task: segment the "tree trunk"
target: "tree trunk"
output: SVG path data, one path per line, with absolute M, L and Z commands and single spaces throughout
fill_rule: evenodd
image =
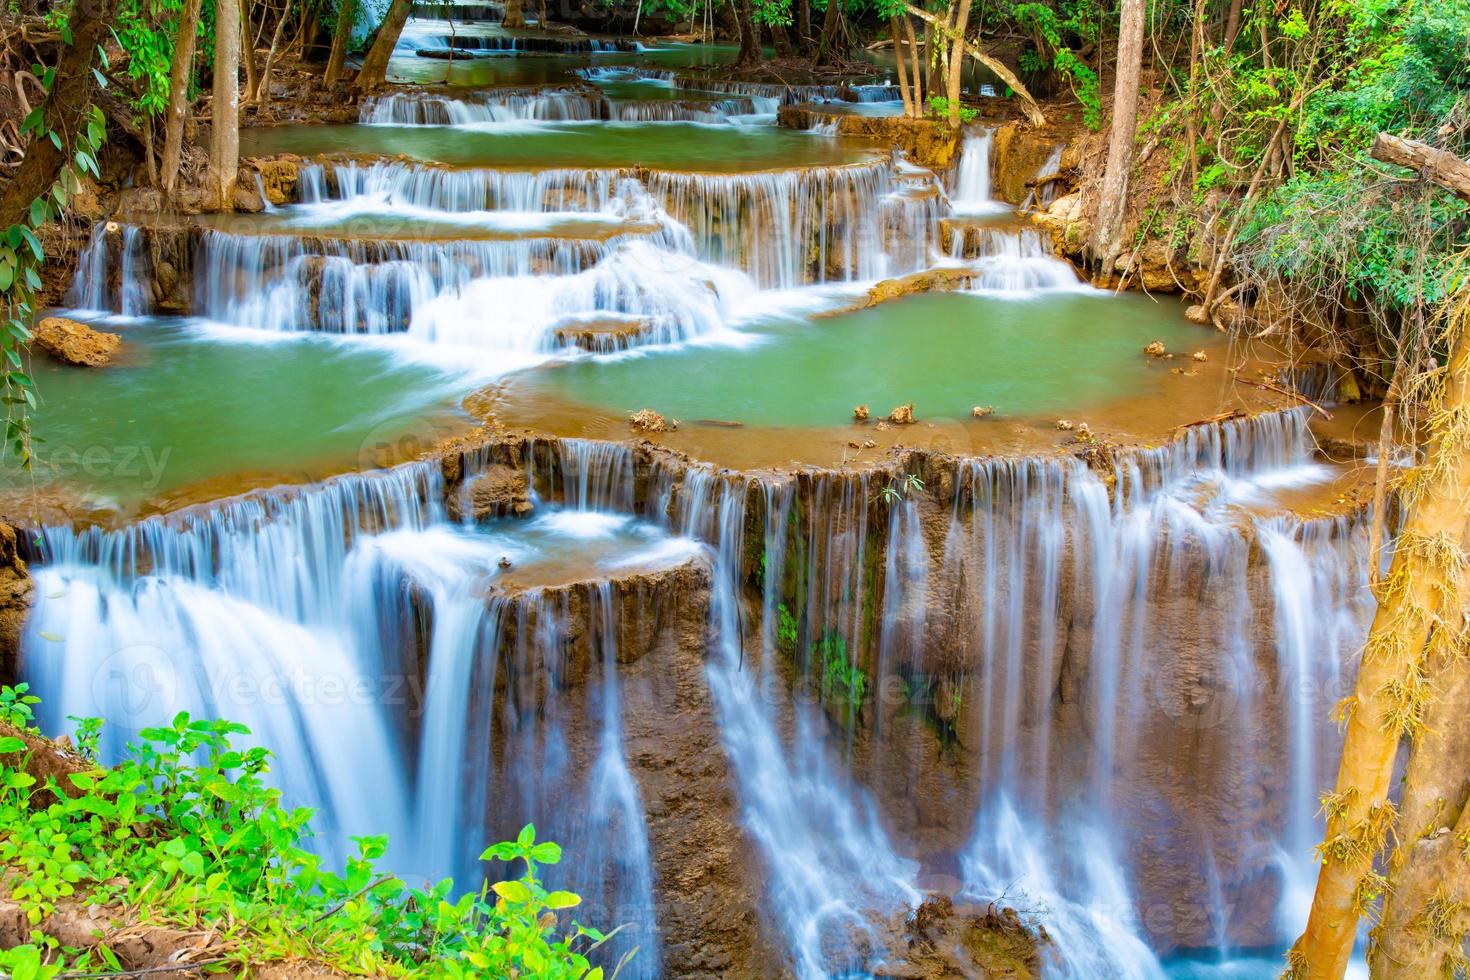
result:
M 162 190 L 165 196 L 171 198 L 175 192 L 181 163 L 184 126 L 189 103 L 188 91 L 192 82 L 195 50 L 202 0 L 185 0 L 179 15 L 179 29 L 170 76 L 170 99 L 165 122 L 165 133 L 160 176 Z
M 951 128 L 958 128 L 961 120 L 961 107 L 960 98 L 962 82 L 965 47 L 964 41 L 970 12 L 971 0 L 960 0 L 955 17 L 954 28 L 954 41 L 951 48 L 947 83 L 948 123 Z
M 1378 133 L 1372 146 L 1370 155 L 1377 160 L 1416 170 L 1425 178 L 1449 190 L 1466 203 L 1470 203 L 1470 164 L 1449 152 L 1418 141 L 1404 139 L 1384 133 Z
M 1110 274 L 1122 247 L 1122 236 L 1130 174 L 1133 167 L 1144 33 L 1146 0 L 1123 0 L 1109 147 L 1091 250 L 1105 274 Z
M 506 0 L 502 23 L 502 27 L 513 29 L 526 28 L 523 0 Z
M 238 177 L 239 135 L 239 70 L 241 38 L 239 0 L 217 0 L 216 38 L 213 81 L 210 183 L 216 206 L 222 210 L 231 210 L 233 193 Z
M 1224 52 L 1228 55 L 1233 48 L 1239 33 L 1242 11 L 1242 0 L 1230 0 L 1230 2 L 1222 45 Z
M 962 41 L 964 50 L 973 58 L 995 73 L 1022 101 L 1023 107 L 1032 125 L 1041 126 L 1045 124 L 1045 118 L 1037 102 L 1023 83 L 1005 64 L 968 41 Z M 910 3 L 905 5 L 908 13 L 918 17 L 932 27 L 943 26 L 939 17 Z M 911 32 L 910 37 L 912 43 L 913 37 Z
M 797 31 L 800 42 L 805 45 L 813 42 L 810 0 L 797 0 Z
M 350 41 L 355 12 L 356 0 L 340 0 L 337 11 L 337 21 L 330 52 L 323 78 L 324 85 L 329 88 L 334 87 L 340 79 L 343 71 Z M 510 3 L 518 0 L 507 0 L 507 18 L 509 15 Z
M 828 0 L 823 26 L 814 63 L 820 65 L 833 64 L 842 60 L 846 56 L 845 33 L 842 14 L 842 0 Z
M 912 73 L 912 96 L 914 104 L 914 117 L 922 117 L 924 113 L 924 104 L 921 66 L 922 54 L 917 42 L 916 34 L 911 21 L 906 15 L 903 20 L 909 52 L 909 66 Z
M 1470 715 L 1463 710 L 1470 696 L 1470 663 L 1461 647 L 1465 627 L 1470 583 L 1460 583 L 1460 616 L 1453 629 L 1440 628 L 1431 641 L 1431 682 L 1435 699 L 1426 714 L 1424 732 L 1413 745 L 1404 779 L 1405 790 L 1397 821 L 1399 845 L 1390 864 L 1390 883 L 1367 956 L 1374 980 L 1407 980 L 1453 975 L 1448 959 L 1463 940 L 1468 917 L 1463 903 L 1470 890 L 1470 863 L 1465 858 L 1456 828 L 1470 829 L 1465 811 L 1466 777 L 1470 770 Z
M 61 149 L 44 136 L 32 137 L 16 172 L 0 193 L 0 222 L 5 226 L 28 224 L 30 208 L 35 199 L 49 192 L 63 167 L 71 161 L 75 137 L 85 122 L 95 89 L 94 69 L 99 44 L 108 34 L 118 0 L 95 0 L 85 3 L 79 1 L 72 6 L 69 23 L 72 34 L 72 44 L 61 49 L 50 91 L 44 103 L 46 128 L 60 136 Z
M 412 8 L 411 0 L 392 0 L 372 46 L 365 57 L 355 83 L 359 91 L 370 92 L 385 83 L 388 65 Z
M 1401 737 L 1426 734 L 1423 713 L 1431 695 L 1425 682 L 1422 656 L 1434 629 L 1454 630 L 1459 619 L 1457 580 L 1464 572 L 1465 554 L 1461 544 L 1466 522 L 1464 501 L 1470 489 L 1470 339 L 1464 328 L 1470 296 L 1461 295 L 1458 308 L 1447 318 L 1449 349 L 1441 408 L 1431 420 L 1432 440 L 1414 486 L 1415 495 L 1397 545 L 1363 654 L 1353 698 L 1345 704 L 1346 731 L 1335 792 L 1323 800 L 1328 817 L 1322 863 L 1307 928 L 1288 955 L 1292 977 L 1332 980 L 1342 977 L 1351 956 L 1364 897 L 1382 889 L 1371 876 L 1394 814 L 1387 797 Z
M 758 64 L 761 59 L 761 50 L 759 42 L 759 34 L 755 24 L 752 6 L 749 0 L 743 0 L 733 6 L 733 13 L 736 20 L 740 39 L 740 51 L 736 61 L 737 65 L 746 67 Z
M 911 118 L 916 115 L 903 50 L 904 39 L 898 15 L 894 14 L 890 19 L 893 51 L 895 60 L 895 72 L 897 76 L 904 110 L 904 115 Z
M 284 30 L 288 22 L 287 10 L 283 10 L 275 28 L 256 94 L 257 105 L 268 106 L 271 101 L 271 77 L 282 39 Z
M 259 81 L 259 73 L 254 30 L 252 25 L 253 19 L 253 0 L 239 0 L 241 11 L 242 26 L 241 33 L 241 53 L 246 75 L 244 92 L 246 104 L 255 99 Z

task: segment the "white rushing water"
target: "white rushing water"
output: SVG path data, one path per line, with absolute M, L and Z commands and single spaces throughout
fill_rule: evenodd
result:
M 630 924 L 613 957 L 640 946 L 633 975 L 662 976 L 661 890 L 669 875 L 650 843 L 657 821 L 628 732 L 619 633 L 627 608 L 609 579 L 630 566 L 704 562 L 711 577 L 703 672 L 747 849 L 759 863 L 757 909 L 788 970 L 801 977 L 864 976 L 906 953 L 895 926 L 946 877 L 957 900 L 1011 906 L 1046 928 L 1048 977 L 1155 980 L 1172 967 L 1160 951 L 1204 951 L 1230 965 L 1235 947 L 1273 947 L 1301 926 L 1319 828 L 1315 802 L 1336 763 L 1327 706 L 1346 690 L 1367 613 L 1364 517 L 1310 521 L 1269 513 L 1280 491 L 1324 481 L 1302 410 L 1188 429 L 1164 447 L 1121 454 L 1108 475 L 1070 458 L 952 460 L 940 486 L 895 498 L 889 471 L 738 474 L 641 456 L 632 445 L 568 440 L 527 451 L 527 478 L 547 495 L 529 521 L 453 522 L 438 465 L 420 464 L 247 496 L 114 531 L 46 529 L 23 657 L 53 731 L 70 715 L 105 715 L 112 757 L 132 731 L 183 710 L 242 721 L 279 756 L 273 776 L 291 803 L 317 808 L 321 850 L 337 861 L 350 834 L 389 833 L 393 868 L 474 883 L 486 838 L 530 822 L 566 847 L 568 886 L 589 896 L 587 921 Z M 1016 299 L 1085 287 L 1038 230 L 997 219 L 1011 209 L 993 198 L 989 130 L 969 131 L 955 172 L 939 176 L 900 160 L 736 174 L 585 168 L 510 171 L 397 162 L 304 164 L 298 201 L 252 226 L 193 231 L 195 312 L 214 322 L 274 336 L 309 330 L 462 355 L 496 375 L 558 357 L 723 339 L 772 303 L 812 309 L 882 278 L 953 263 L 971 267 L 976 291 Z M 364 123 L 474 127 L 598 120 L 735 122 L 795 101 L 878 101 L 895 96 L 891 86 L 782 86 L 703 79 L 723 99 L 670 103 L 613 100 L 582 85 L 445 95 L 396 93 L 363 103 Z M 137 317 L 152 307 L 148 230 L 101 224 L 79 265 L 72 304 Z M 487 55 L 526 47 L 491 27 L 452 31 L 416 17 L 401 47 Z M 586 68 L 584 80 L 689 86 L 663 69 Z M 504 587 L 507 565 L 566 579 L 571 590 Z M 591 659 L 574 681 L 564 675 L 578 643 Z M 942 759 L 910 757 L 918 729 Z M 897 710 L 879 703 L 879 690 L 902 691 Z

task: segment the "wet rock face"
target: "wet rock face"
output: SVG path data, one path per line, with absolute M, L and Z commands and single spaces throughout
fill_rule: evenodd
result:
M 108 363 L 121 345 L 121 338 L 115 334 L 98 331 L 76 321 L 61 317 L 49 317 L 40 321 L 33 332 L 32 343 L 62 363 L 78 366 L 99 367 Z
M 24 623 L 34 597 L 34 587 L 25 562 L 19 555 L 17 529 L 8 524 L 0 523 L 0 684 L 14 685 L 18 678 L 18 662 L 21 636 Z
M 901 150 L 912 163 L 938 171 L 946 170 L 956 162 L 959 152 L 960 132 L 932 119 L 916 119 L 904 117 L 882 117 L 827 113 L 816 107 L 802 106 L 782 106 L 778 111 L 778 126 L 804 130 L 836 119 L 838 135 L 853 137 L 890 145 Z
M 465 481 L 446 501 L 451 519 L 458 521 L 469 519 L 481 521 L 508 516 L 520 517 L 529 515 L 532 511 L 528 480 L 524 471 L 507 466 L 492 466 Z
M 1013 205 L 1021 205 L 1030 192 L 1029 182 L 1034 180 L 1056 147 L 1055 139 L 1037 131 L 1026 123 L 1010 122 L 998 127 L 993 133 L 991 151 L 993 174 L 992 188 L 997 197 Z

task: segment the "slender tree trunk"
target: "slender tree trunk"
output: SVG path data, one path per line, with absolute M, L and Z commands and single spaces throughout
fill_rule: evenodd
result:
M 513 29 L 526 28 L 523 0 L 506 0 L 504 14 L 502 20 L 502 27 Z
M 1045 118 L 1038 104 L 1024 84 L 1004 63 L 967 41 L 957 40 L 969 55 L 995 73 L 1022 101 L 1024 110 L 1033 125 L 1040 126 L 1045 124 Z M 944 25 L 936 15 L 909 2 L 905 8 L 909 14 L 919 17 L 930 28 L 939 28 Z M 931 35 L 930 30 L 926 30 L 926 42 Z M 914 35 L 910 34 L 911 42 Z
M 810 0 L 797 0 L 797 31 L 799 39 L 802 44 L 809 44 L 813 42 Z
M 903 20 L 909 51 L 909 66 L 912 73 L 912 94 L 914 105 L 914 113 L 916 117 L 921 117 L 924 113 L 924 105 L 921 64 L 923 55 L 920 51 L 912 22 L 907 16 Z
M 320 14 L 323 0 L 306 0 L 300 32 L 300 37 L 296 40 L 299 44 L 300 56 L 302 61 L 308 60 L 310 50 L 315 47 L 320 23 Z
M 28 224 L 30 206 L 35 199 L 49 192 L 62 168 L 71 161 L 74 141 L 84 122 L 95 91 L 94 70 L 99 42 L 106 37 L 116 10 L 116 0 L 97 0 L 85 3 L 78 1 L 72 8 L 68 22 L 72 32 L 72 44 L 61 50 L 50 90 L 44 103 L 45 126 L 60 137 L 61 149 L 44 137 L 33 137 L 27 145 L 24 156 L 14 175 L 0 193 L 0 221 L 5 226 Z
M 355 16 L 356 0 L 339 0 L 337 12 L 337 21 L 330 52 L 323 79 L 325 86 L 329 88 L 335 86 L 341 78 L 351 37 L 353 22 Z M 512 2 L 519 0 L 508 0 L 506 9 L 508 18 Z
M 967 29 L 970 12 L 971 0 L 960 0 L 955 16 L 954 29 L 954 41 L 951 47 L 947 82 L 948 116 L 949 127 L 956 128 L 960 125 L 961 115 L 960 97 L 961 93 L 965 48 L 964 40 Z
M 823 26 L 814 63 L 820 65 L 832 64 L 841 60 L 846 56 L 845 31 L 843 22 L 842 5 L 843 0 L 828 0 Z
M 238 177 L 239 137 L 239 70 L 241 38 L 239 0 L 217 0 L 216 36 L 213 83 L 210 182 L 216 207 L 229 211 Z
M 1122 233 L 1130 175 L 1133 164 L 1144 35 L 1146 0 L 1123 0 L 1109 147 L 1091 251 L 1100 262 L 1102 271 L 1109 276 L 1122 247 Z
M 788 59 L 794 54 L 790 38 L 784 26 L 777 24 L 769 24 L 766 28 L 771 37 L 773 47 L 778 58 Z
M 259 71 L 253 22 L 253 0 L 237 0 L 240 4 L 242 24 L 241 35 L 241 58 L 246 74 L 243 102 L 250 103 L 255 100 L 259 82 Z
M 1242 0 L 1230 0 L 1222 47 L 1227 56 L 1233 48 L 1239 33 L 1242 11 Z
M 371 91 L 385 83 L 388 65 L 412 8 L 411 0 L 392 0 L 372 46 L 365 57 L 356 80 L 356 87 L 363 92 Z
M 258 105 L 267 106 L 271 103 L 271 80 L 274 64 L 282 41 L 283 33 L 287 23 L 287 10 L 283 10 L 275 29 L 259 83 L 259 87 L 256 94 L 256 101 Z
M 1393 806 L 1387 799 L 1400 741 L 1405 735 L 1426 736 L 1424 712 L 1433 696 L 1426 683 L 1425 647 L 1434 631 L 1458 632 L 1460 578 L 1467 573 L 1462 540 L 1466 523 L 1465 501 L 1470 490 L 1470 338 L 1464 329 L 1470 295 L 1462 295 L 1447 320 L 1450 355 L 1445 367 L 1441 407 L 1431 422 L 1432 438 L 1387 577 L 1379 591 L 1379 605 L 1363 652 L 1354 697 L 1345 705 L 1346 731 L 1335 791 L 1323 800 L 1327 823 L 1322 862 L 1307 928 L 1288 954 L 1290 976 L 1312 980 L 1335 980 L 1345 975 L 1366 897 L 1382 890 L 1372 871 L 1393 820 Z
M 903 49 L 904 39 L 898 15 L 894 14 L 891 18 L 891 32 L 895 62 L 895 70 L 898 80 L 905 117 L 912 117 L 916 115 Z
M 165 197 L 172 198 L 176 188 L 181 163 L 184 125 L 189 104 L 189 89 L 192 83 L 195 50 L 202 0 L 185 0 L 179 15 L 179 28 L 170 77 L 170 100 L 166 115 L 164 142 L 160 172 L 161 186 Z

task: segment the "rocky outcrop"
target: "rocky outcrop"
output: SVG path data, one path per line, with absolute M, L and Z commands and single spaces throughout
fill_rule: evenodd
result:
M 968 288 L 974 279 L 974 271 L 966 268 L 938 267 L 891 279 L 883 280 L 870 287 L 861 299 L 856 302 L 838 309 L 814 314 L 816 318 L 835 317 L 911 295 L 930 292 L 959 290 Z
M 9 524 L 0 523 L 0 684 L 14 684 L 17 680 L 21 637 L 25 620 L 34 598 L 34 586 L 25 562 L 20 555 L 19 531 Z
M 838 135 L 857 138 L 892 146 L 902 151 L 909 160 L 917 165 L 938 171 L 946 170 L 957 161 L 961 132 L 937 120 L 922 118 L 917 119 L 899 116 L 873 116 L 828 112 L 813 106 L 782 106 L 778 111 L 778 125 L 788 128 L 804 130 L 835 121 Z
M 521 517 L 529 515 L 533 508 L 529 491 L 529 482 L 524 471 L 507 466 L 490 466 L 464 481 L 455 493 L 450 494 L 446 502 L 451 519 L 461 521 L 467 518 L 477 521 L 510 516 Z
M 1060 145 L 1056 136 L 1019 121 L 1012 121 L 999 126 L 992 133 L 991 155 L 992 165 L 992 191 L 998 198 L 1019 207 L 1032 191 L 1032 184 L 1050 156 Z
M 32 345 L 64 363 L 77 366 L 98 367 L 108 363 L 121 345 L 121 338 L 116 334 L 99 331 L 77 321 L 61 317 L 48 317 L 41 320 L 33 330 Z

